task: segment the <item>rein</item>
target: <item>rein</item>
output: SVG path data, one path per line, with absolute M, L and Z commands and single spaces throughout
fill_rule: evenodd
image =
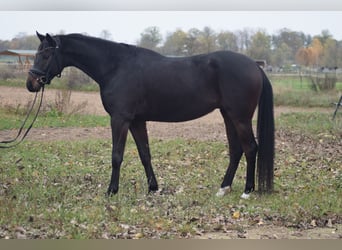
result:
M 32 112 L 34 107 L 37 100 L 38 93 L 37 91 L 32 105 L 27 114 L 25 119 L 20 128 L 16 137 L 10 140 L 0 141 L 0 148 L 10 148 L 14 147 L 18 145 L 25 139 L 32 127 L 37 118 L 41 108 L 44 94 L 44 90 L 45 84 L 50 84 L 50 83 L 54 76 L 61 77 L 61 69 L 57 54 L 56 55 L 56 50 L 60 48 L 58 45 L 55 47 L 48 47 L 36 53 L 36 56 L 48 50 L 53 50 L 52 57 L 49 62 L 46 70 L 44 72 L 40 69 L 33 67 L 29 70 L 29 74 L 34 78 L 36 78 L 37 82 L 41 85 L 42 90 L 38 108 L 33 120 L 29 126 L 26 130 L 21 139 L 18 139 L 21 135 L 24 129 L 24 127 L 28 119 Z M 59 73 L 56 75 L 51 75 L 51 70 L 55 62 Z
M 30 125 L 26 130 L 21 139 L 18 140 L 18 139 L 22 133 L 25 125 L 29 117 L 32 112 L 36 102 L 38 94 L 38 92 L 37 91 L 32 105 L 27 114 L 25 119 L 20 128 L 17 135 L 14 139 L 8 140 L 0 141 L 0 148 L 12 148 L 18 145 L 25 139 L 32 127 L 37 118 L 37 117 L 42 105 L 42 103 L 44 92 L 44 83 L 42 86 L 42 90 L 38 108 L 33 120 L 32 121 Z M 1 145 L 1 144 L 5 144 L 6 145 Z M 7 144 L 11 144 L 12 145 L 7 145 Z

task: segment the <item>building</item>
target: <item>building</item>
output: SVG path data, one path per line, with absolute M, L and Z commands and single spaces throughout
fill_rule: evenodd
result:
M 0 51 L 0 63 L 12 65 L 17 65 L 19 70 L 25 70 L 31 67 L 32 64 L 35 57 L 36 51 L 34 50 L 2 50 L 4 51 Z

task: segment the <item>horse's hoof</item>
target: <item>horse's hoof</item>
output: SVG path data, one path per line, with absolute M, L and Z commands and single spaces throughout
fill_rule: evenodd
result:
M 226 194 L 231 192 L 231 188 L 230 186 L 226 186 L 228 187 L 220 188 L 219 190 L 216 194 L 217 197 L 222 197 Z
M 107 197 L 111 197 L 115 195 L 116 193 L 117 195 L 118 189 L 111 188 L 109 187 L 106 194 Z
M 243 193 L 241 196 L 242 199 L 246 199 L 246 200 L 250 198 L 250 193 Z
M 150 186 L 148 190 L 148 193 L 153 193 L 158 192 L 159 188 L 158 190 L 158 185 L 152 185 L 154 186 Z

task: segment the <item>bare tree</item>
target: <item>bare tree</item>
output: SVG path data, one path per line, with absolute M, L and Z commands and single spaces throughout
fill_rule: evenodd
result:
M 159 45 L 162 40 L 162 36 L 158 27 L 154 26 L 153 26 L 145 29 L 143 33 L 141 33 L 141 37 L 137 44 L 142 47 L 153 50 L 157 50 L 157 46 Z
M 111 32 L 110 32 L 107 30 L 102 30 L 100 34 L 100 37 L 107 40 L 112 40 L 113 39 L 112 36 Z

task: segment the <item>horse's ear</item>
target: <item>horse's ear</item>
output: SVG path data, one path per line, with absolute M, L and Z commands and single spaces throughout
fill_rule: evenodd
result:
M 37 31 L 36 32 L 37 36 L 41 42 L 45 39 L 45 36 L 41 34 Z
M 54 37 L 53 39 L 47 32 L 46 36 L 47 42 L 48 40 L 49 45 L 55 47 L 57 44 L 55 40 L 54 41 Z

